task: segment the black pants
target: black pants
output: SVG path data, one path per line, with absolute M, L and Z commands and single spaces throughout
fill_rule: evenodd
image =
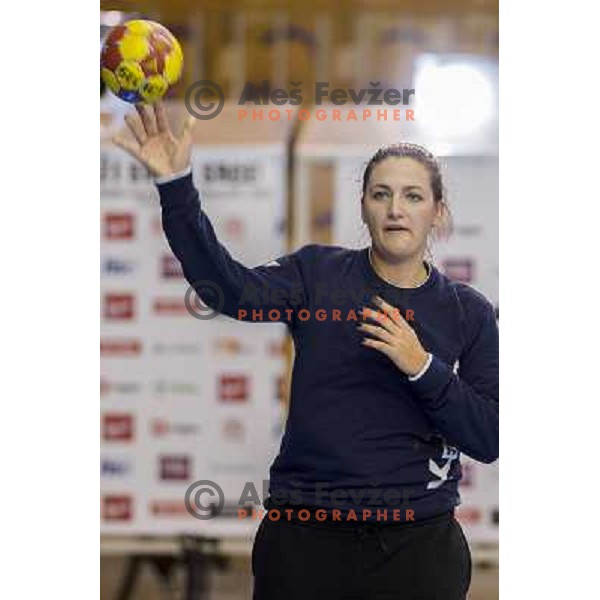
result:
M 258 528 L 252 552 L 252 570 L 254 577 L 254 589 L 253 600 L 464 600 L 471 581 L 471 554 L 461 527 L 451 512 L 422 521 L 373 524 L 325 521 L 319 522 L 312 517 L 306 522 L 285 518 L 283 512 L 280 521 L 272 521 L 266 514 Z

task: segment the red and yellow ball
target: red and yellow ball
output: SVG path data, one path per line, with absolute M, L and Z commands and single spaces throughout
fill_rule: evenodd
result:
M 180 79 L 183 66 L 183 54 L 180 44 L 168 29 L 156 22 L 145 20 L 132 20 L 112 28 L 105 40 L 101 52 L 101 77 L 108 88 L 121 99 L 131 103 L 145 102 L 152 103 L 163 97 L 169 88 Z

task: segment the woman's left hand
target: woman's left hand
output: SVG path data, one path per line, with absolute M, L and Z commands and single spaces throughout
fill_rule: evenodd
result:
M 362 344 L 375 349 L 387 355 L 396 365 L 402 371 L 409 376 L 413 376 L 420 372 L 427 362 L 428 354 L 421 344 L 415 332 L 401 315 L 400 310 L 392 306 L 376 295 L 374 301 L 378 307 L 380 313 L 386 313 L 377 320 L 377 325 L 364 322 L 357 326 L 359 330 L 372 336 L 363 338 Z

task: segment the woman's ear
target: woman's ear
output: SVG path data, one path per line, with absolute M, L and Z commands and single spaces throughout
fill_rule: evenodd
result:
M 433 223 L 432 228 L 438 228 L 442 225 L 444 212 L 444 206 L 443 201 L 441 201 L 436 203 L 436 212 Z

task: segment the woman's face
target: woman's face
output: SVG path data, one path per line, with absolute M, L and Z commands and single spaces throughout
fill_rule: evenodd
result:
M 373 244 L 380 254 L 391 261 L 424 254 L 428 236 L 433 226 L 438 224 L 441 217 L 441 202 L 435 202 L 427 168 L 414 159 L 406 157 L 389 157 L 378 163 L 372 170 L 362 203 L 362 218 L 369 230 Z

